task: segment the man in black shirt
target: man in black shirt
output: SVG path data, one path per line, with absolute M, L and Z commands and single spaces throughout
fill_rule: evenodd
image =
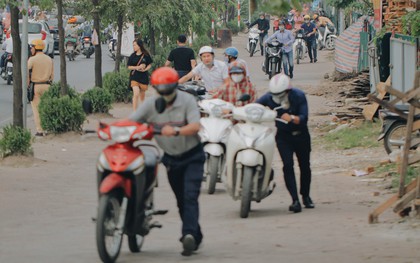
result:
M 259 37 L 261 53 L 262 57 L 264 54 L 264 42 L 268 36 L 268 31 L 270 27 L 270 23 L 268 19 L 265 18 L 265 13 L 260 13 L 259 19 L 256 20 L 247 27 L 250 28 L 257 24 L 258 25 L 258 29 L 261 31 L 259 35 L 261 37 Z
M 177 43 L 178 47 L 172 50 L 169 55 L 167 61 L 165 62 L 165 66 L 170 66 L 172 61 L 176 71 L 178 72 L 180 78 L 187 74 L 188 73 L 196 66 L 196 62 L 194 52 L 192 49 L 186 46 L 186 41 L 187 39 L 185 35 L 179 35 L 177 41 Z

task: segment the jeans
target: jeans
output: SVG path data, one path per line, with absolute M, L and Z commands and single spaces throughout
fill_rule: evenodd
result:
M 315 60 L 317 60 L 317 46 L 316 39 L 314 38 L 310 40 L 307 40 L 307 44 L 309 56 L 311 61 L 314 59 Z
M 203 237 L 199 223 L 199 206 L 198 199 L 200 192 L 201 184 L 203 177 L 203 170 L 205 159 L 203 148 L 199 147 L 194 153 L 184 158 L 176 158 L 165 154 L 162 160 L 162 162 L 167 169 L 168 179 L 176 198 L 180 216 L 182 221 L 182 237 L 190 233 L 195 239 L 197 244 L 201 243 Z
M 260 34 L 259 37 L 260 46 L 262 54 L 264 51 L 264 41 L 268 38 L 268 34 Z
M 278 132 L 276 137 L 277 147 L 283 163 L 283 170 L 285 183 L 293 201 L 298 200 L 297 187 L 294 169 L 294 163 L 293 156 L 295 152 L 299 164 L 300 172 L 300 194 L 304 197 L 309 197 L 311 180 L 310 158 L 311 146 L 311 141 L 309 132 L 306 130 L 301 132 L 301 134 L 293 135 L 289 132 Z
M 292 70 L 294 66 L 293 57 L 293 50 L 292 50 L 288 52 L 287 53 L 283 51 L 282 53 L 282 57 L 284 72 L 284 74 L 289 75 L 289 69 L 288 67 L 289 65 Z

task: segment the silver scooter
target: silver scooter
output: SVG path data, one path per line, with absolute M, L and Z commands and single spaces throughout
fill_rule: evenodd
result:
M 330 23 L 329 23 L 325 26 L 324 33 L 324 34 L 319 33 L 318 39 L 317 39 L 320 49 L 325 48 L 328 50 L 334 50 L 335 48 L 335 42 L 337 37 L 336 34 L 336 29 L 334 25 Z

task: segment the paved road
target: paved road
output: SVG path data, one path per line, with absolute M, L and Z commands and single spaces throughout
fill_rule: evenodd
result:
M 95 82 L 94 79 L 94 57 L 87 59 L 83 56 L 78 56 L 75 61 L 67 61 L 67 79 L 70 86 L 76 88 L 79 92 L 83 92 L 93 87 Z M 13 110 L 12 105 L 13 95 L 13 85 L 7 85 L 5 81 L 0 77 L 0 127 L 12 121 Z M 102 71 L 103 73 L 114 70 L 114 62 L 108 55 L 107 45 L 102 45 L 102 55 L 103 59 L 102 64 Z M 54 67 L 55 75 L 54 81 L 60 81 L 60 59 L 57 53 L 54 59 Z M 28 104 L 28 116 L 32 115 L 30 104 Z

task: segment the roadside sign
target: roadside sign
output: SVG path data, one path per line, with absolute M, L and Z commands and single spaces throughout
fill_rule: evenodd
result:
M 127 23 L 125 29 L 122 34 L 121 51 L 121 55 L 128 57 L 134 52 L 133 48 L 134 36 L 135 38 L 134 29 L 134 25 L 133 23 L 129 23 L 128 25 Z

